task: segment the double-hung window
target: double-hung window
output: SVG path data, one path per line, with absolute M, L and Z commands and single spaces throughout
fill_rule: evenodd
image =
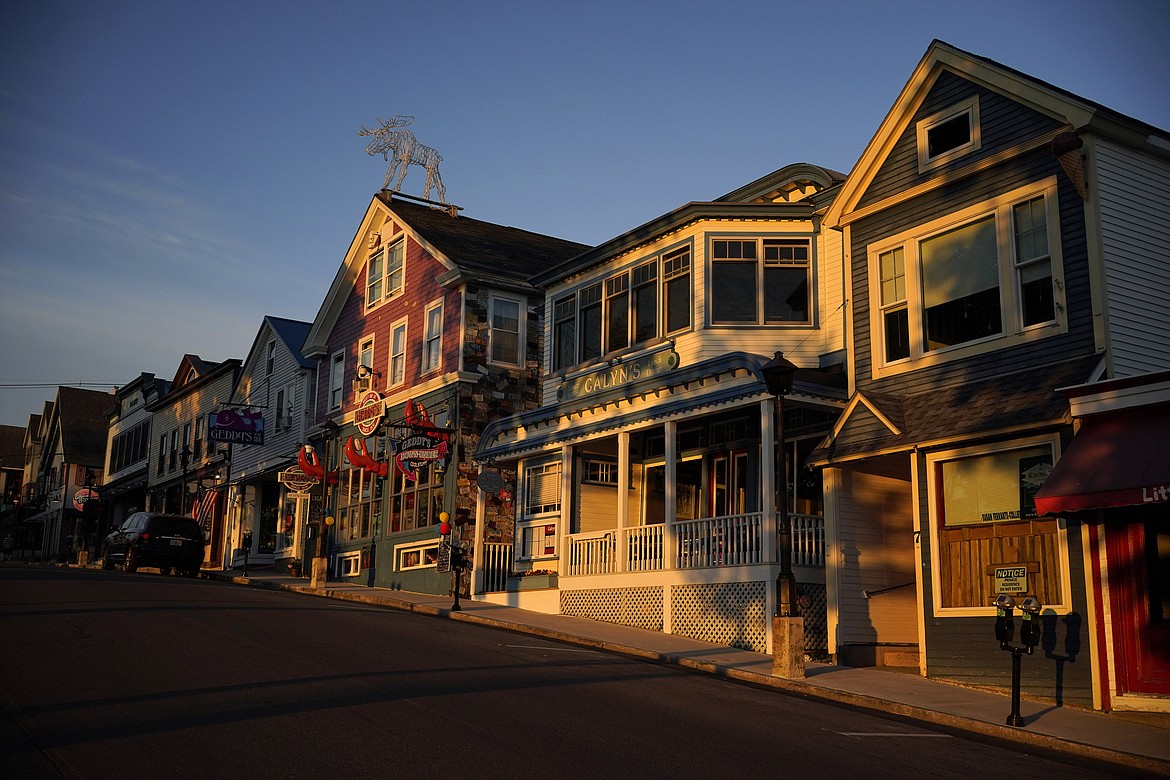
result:
M 871 311 L 871 333 L 880 334 L 881 344 L 874 347 L 876 372 L 895 372 L 908 366 L 939 361 L 1050 334 L 1058 326 L 1062 305 L 1057 299 L 1060 264 L 1056 188 L 1052 179 L 1038 185 L 1022 188 L 870 246 L 871 295 L 877 304 Z
M 525 468 L 523 517 L 517 522 L 517 556 L 519 560 L 553 557 L 557 554 L 557 521 L 559 517 L 561 498 L 561 462 L 554 461 Z
M 811 322 L 811 239 L 802 237 L 769 239 L 749 238 L 718 238 L 711 241 L 711 320 L 713 324 L 803 324 Z
M 381 247 L 371 254 L 367 263 L 366 286 L 366 308 L 373 308 L 383 301 L 394 297 L 402 292 L 404 279 L 404 240 L 400 238 L 388 246 Z
M 691 256 L 689 247 L 684 247 L 665 254 L 662 258 L 663 269 L 664 301 L 665 316 L 663 336 L 691 328 L 692 295 L 691 282 Z
M 425 330 L 422 360 L 422 372 L 425 373 L 439 369 L 441 364 L 443 309 L 442 303 L 438 302 L 427 308 L 425 315 Z
M 576 363 L 576 295 L 570 295 L 555 300 L 553 307 L 553 370 L 560 370 L 568 368 Z
M 633 290 L 632 294 L 633 336 L 635 345 L 656 338 L 658 326 L 658 280 L 657 273 L 658 265 L 656 259 L 634 268 L 632 272 Z
M 489 334 L 490 356 L 492 363 L 520 366 L 523 362 L 521 335 L 524 329 L 524 311 L 522 301 L 493 295 L 490 299 L 489 308 L 490 329 Z
M 268 342 L 266 352 L 265 376 L 270 376 L 274 373 L 275 369 L 276 343 L 275 340 Z
M 341 407 L 343 398 L 344 360 L 344 351 L 340 351 L 333 354 L 330 366 L 330 379 L 329 406 L 332 411 Z
M 389 378 L 388 386 L 393 387 L 401 385 L 405 382 L 406 362 L 406 345 L 407 321 L 403 320 L 396 323 L 391 327 L 390 346 Z
M 630 300 L 629 273 L 622 273 L 605 280 L 605 352 L 623 349 L 629 346 L 629 316 Z

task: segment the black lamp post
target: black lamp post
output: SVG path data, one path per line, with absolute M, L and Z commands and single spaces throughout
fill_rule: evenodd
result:
M 326 557 L 328 553 L 327 536 L 329 526 L 324 519 L 330 515 L 329 501 L 330 491 L 329 483 L 332 464 L 332 443 L 338 436 L 340 427 L 332 418 L 327 418 L 322 425 L 323 429 L 322 433 L 324 450 L 324 469 L 322 514 L 320 532 L 318 536 L 317 557 Z M 326 565 L 325 574 L 325 580 L 328 580 L 328 569 Z
M 179 505 L 179 515 L 186 515 L 187 478 L 187 473 L 189 460 L 192 456 L 191 450 L 185 445 L 179 454 L 182 476 L 182 481 Z
M 797 366 L 783 357 L 783 353 L 778 351 L 773 358 L 761 367 L 761 372 L 770 393 L 776 397 L 776 458 L 775 477 L 777 481 L 776 496 L 778 511 L 778 536 L 780 567 L 776 583 L 777 615 L 781 617 L 795 617 L 799 615 L 796 599 L 796 581 L 792 569 L 792 538 L 788 507 L 789 501 L 785 453 L 786 447 L 783 425 L 783 399 L 793 388 Z

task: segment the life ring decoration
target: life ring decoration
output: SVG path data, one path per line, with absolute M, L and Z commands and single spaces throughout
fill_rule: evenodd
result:
M 297 462 L 304 473 L 315 478 L 320 481 L 326 481 L 335 485 L 338 481 L 338 471 L 334 470 L 326 476 L 326 472 L 319 459 L 313 447 L 309 445 L 302 445 L 298 452 Z
M 379 461 L 370 456 L 366 443 L 364 439 L 356 439 L 351 435 L 347 441 L 345 447 L 346 456 L 352 465 L 381 477 L 386 477 L 389 472 L 389 464 L 384 461 Z

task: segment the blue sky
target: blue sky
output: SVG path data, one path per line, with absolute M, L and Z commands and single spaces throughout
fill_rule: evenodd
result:
M 848 173 L 934 37 L 997 61 L 1162 128 L 1170 128 L 1170 4 L 1161 0 L 965 2 L 558 2 L 365 2 L 113 0 L 107 3 L 5 0 L 0 12 L 0 424 L 23 425 L 56 390 L 12 384 L 124 384 L 145 370 L 170 378 L 185 352 L 213 360 L 245 356 L 265 314 L 312 321 L 372 195 L 381 187 L 387 164 L 365 154 L 358 128 L 394 114 L 413 114 L 415 136 L 440 152 L 447 197 L 469 216 L 595 245 L 689 201 L 713 199 L 785 164 L 808 161 Z M 402 189 L 421 195 L 425 175 L 412 167 Z

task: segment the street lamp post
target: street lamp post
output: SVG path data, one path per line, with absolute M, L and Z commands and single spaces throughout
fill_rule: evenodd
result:
M 310 572 L 311 576 L 310 587 L 317 588 L 324 587 L 328 579 L 328 542 L 327 535 L 332 518 L 329 512 L 330 478 L 332 463 L 332 443 L 337 437 L 340 427 L 333 419 L 326 419 L 322 425 L 323 463 L 324 472 L 322 480 L 322 503 L 320 523 L 315 553 Z
M 788 508 L 789 498 L 787 483 L 786 450 L 783 422 L 783 399 L 793 388 L 797 366 L 789 361 L 779 351 L 760 369 L 769 392 L 775 397 L 776 437 L 775 460 L 776 500 L 778 525 L 779 569 L 776 581 L 776 609 L 773 619 L 773 674 L 788 678 L 805 677 L 803 619 L 798 611 L 796 579 L 792 569 L 792 534 Z
M 191 450 L 185 445 L 179 454 L 182 476 L 182 482 L 179 500 L 179 515 L 186 515 L 187 477 L 189 460 L 192 456 Z

